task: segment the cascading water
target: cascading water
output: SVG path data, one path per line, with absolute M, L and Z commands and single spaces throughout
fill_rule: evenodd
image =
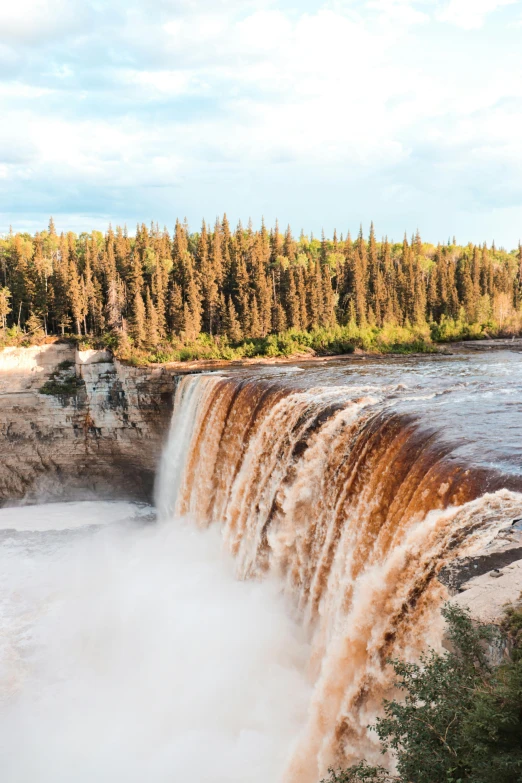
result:
M 242 579 L 278 574 L 313 642 L 308 671 L 314 683 L 307 722 L 284 776 L 285 783 L 316 783 L 331 763 L 379 757 L 368 727 L 390 687 L 390 670 L 385 661 L 396 654 L 413 660 L 427 644 L 439 645 L 442 631 L 439 609 L 446 590 L 434 577 L 452 559 L 480 548 L 521 511 L 521 495 L 504 489 L 484 493 L 482 474 L 452 459 L 452 445 L 420 425 L 415 416 L 395 409 L 366 388 L 325 386 L 307 389 L 264 378 L 203 375 L 185 377 L 178 385 L 170 434 L 159 475 L 157 504 L 163 518 L 188 516 L 201 526 L 220 524 L 226 546 L 235 558 L 237 574 Z

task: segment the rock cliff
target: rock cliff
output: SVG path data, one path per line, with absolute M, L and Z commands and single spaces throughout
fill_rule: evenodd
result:
M 0 446 L 2 453 L 0 464 L 0 506 L 15 502 L 88 497 L 95 493 L 99 497 L 120 497 L 148 500 L 152 497 L 155 471 L 170 421 L 175 378 L 163 369 L 143 369 L 124 366 L 105 352 L 88 351 L 79 352 L 65 343 L 38 347 L 6 349 L 0 353 Z

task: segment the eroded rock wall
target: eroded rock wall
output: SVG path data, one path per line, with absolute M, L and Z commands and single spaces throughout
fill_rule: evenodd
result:
M 0 504 L 6 505 L 14 502 L 87 497 L 120 497 L 148 500 L 152 498 L 155 471 L 169 426 L 175 379 L 163 369 L 143 369 L 124 366 L 105 352 L 77 352 L 72 346 L 55 344 L 39 347 L 6 349 L 0 353 Z M 41 394 L 41 388 L 63 362 L 75 363 L 72 369 L 83 382 L 75 395 Z

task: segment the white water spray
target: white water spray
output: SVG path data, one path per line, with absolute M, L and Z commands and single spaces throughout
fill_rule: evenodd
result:
M 302 631 L 289 618 L 275 583 L 237 583 L 231 562 L 222 552 L 219 529 L 201 532 L 187 523 L 145 524 L 130 504 L 74 503 L 51 507 L 0 510 L 1 635 L 0 650 L 0 777 L 3 783 L 117 783 L 167 783 L 196 780 L 200 783 L 263 783 L 280 780 L 295 736 L 304 720 L 309 690 L 304 674 L 309 651 Z M 120 521 L 132 515 L 134 523 Z M 104 527 L 88 527 L 106 521 Z

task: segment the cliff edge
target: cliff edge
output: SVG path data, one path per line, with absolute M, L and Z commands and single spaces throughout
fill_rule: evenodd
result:
M 105 351 L 78 351 L 66 343 L 24 348 L 7 348 L 0 352 L 0 442 L 2 453 L 0 464 L 0 506 L 23 501 L 35 502 L 53 499 L 78 499 L 92 496 L 144 500 L 152 499 L 155 472 L 169 426 L 175 381 L 172 375 L 161 368 L 147 369 L 124 366 Z

